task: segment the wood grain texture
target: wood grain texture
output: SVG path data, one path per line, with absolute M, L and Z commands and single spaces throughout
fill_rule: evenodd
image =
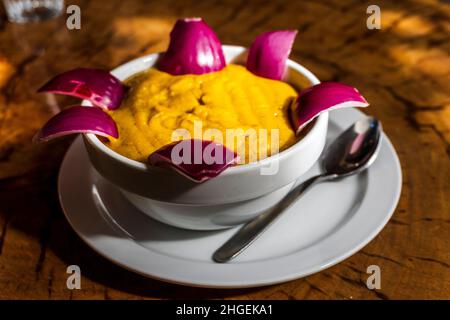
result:
M 17 25 L 0 23 L 0 299 L 84 299 L 225 298 L 248 299 L 351 299 L 450 298 L 450 6 L 444 2 L 423 0 L 377 1 L 382 11 L 382 30 L 366 29 L 366 9 L 370 2 L 353 0 L 260 1 L 218 0 L 204 1 L 72 0 L 82 9 L 82 30 L 70 31 L 65 28 L 65 17 L 39 24 Z M 29 141 L 36 130 L 62 106 L 74 103 L 74 99 L 34 94 L 36 89 L 52 75 L 79 66 L 110 69 L 124 62 L 147 53 L 164 50 L 168 42 L 168 34 L 174 21 L 183 16 L 202 16 L 217 32 L 223 42 L 247 46 L 258 33 L 271 29 L 292 28 L 300 31 L 291 57 L 315 72 L 321 80 L 342 81 L 358 87 L 371 103 L 366 112 L 378 117 L 400 156 L 404 179 L 401 199 L 392 219 L 380 234 L 361 251 L 338 265 L 309 277 L 270 287 L 242 290 L 207 290 L 172 285 L 144 278 L 121 269 L 97 255 L 77 237 L 64 218 L 58 203 L 56 191 L 56 176 L 61 158 L 71 139 L 65 139 L 45 145 L 34 145 Z M 69 291 L 66 287 L 66 267 L 72 264 L 80 265 L 83 271 L 82 290 Z M 382 272 L 382 289 L 374 291 L 366 289 L 366 267 L 372 264 L 380 265 Z

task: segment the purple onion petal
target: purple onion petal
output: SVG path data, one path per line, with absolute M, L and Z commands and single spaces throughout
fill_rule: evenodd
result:
M 88 100 L 94 105 L 102 108 L 111 110 L 119 107 L 125 94 L 125 87 L 121 82 L 121 81 L 106 71 L 97 69 L 80 68 L 71 70 L 58 75 L 53 78 L 37 91 L 40 92 L 46 92 L 78 97 L 79 98 Z
M 328 111 L 351 107 L 367 107 L 369 104 L 356 88 L 350 86 L 345 84 L 334 82 L 325 82 L 313 86 L 301 91 L 296 99 L 291 106 L 291 117 L 292 123 L 297 133 L 298 133 L 309 123 L 322 113 Z
M 227 168 L 236 164 L 240 157 L 233 151 L 220 144 L 210 141 L 195 139 L 177 141 L 165 146 L 150 155 L 148 159 L 149 164 L 155 166 L 166 167 L 174 170 L 193 181 L 199 183 L 208 180 L 217 176 Z
M 57 114 L 48 121 L 34 137 L 32 141 L 39 142 L 46 141 L 66 135 L 78 133 L 93 133 L 101 136 L 118 138 L 118 130 L 115 122 L 109 115 L 100 109 L 94 107 L 74 106 L 64 110 Z
M 170 35 L 170 43 L 168 48 L 161 58 L 157 65 L 159 69 L 172 75 L 195 74 L 203 74 L 218 71 L 224 68 L 226 64 L 221 44 L 218 38 L 212 29 L 200 18 L 186 18 L 177 21 Z
M 247 69 L 256 75 L 267 78 L 278 80 L 282 79 L 286 69 L 286 63 L 292 48 L 297 32 L 296 30 L 282 30 L 263 33 L 256 37 L 249 50 L 247 61 Z

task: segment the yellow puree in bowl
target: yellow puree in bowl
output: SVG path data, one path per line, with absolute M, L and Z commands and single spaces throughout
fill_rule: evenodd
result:
M 219 142 L 236 151 L 241 157 L 241 163 L 256 161 L 289 147 L 297 141 L 295 134 L 290 125 L 287 114 L 289 100 L 296 96 L 296 92 L 289 84 L 256 76 L 242 66 L 230 64 L 221 71 L 202 75 L 188 75 L 174 76 L 152 68 L 127 80 L 126 84 L 131 88 L 127 97 L 119 108 L 109 112 L 117 124 L 119 131 L 119 138 L 107 142 L 108 147 L 129 158 L 144 162 L 150 154 L 163 146 L 172 142 L 172 134 L 176 129 L 185 128 L 192 137 Z M 266 129 L 266 134 L 262 131 L 258 129 Z M 207 136 L 198 136 L 199 132 Z M 275 145 L 278 140 L 278 149 Z

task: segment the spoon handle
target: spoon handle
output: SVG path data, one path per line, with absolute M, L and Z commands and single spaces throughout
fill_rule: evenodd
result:
M 291 206 L 300 195 L 312 186 L 320 182 L 332 179 L 336 176 L 323 174 L 312 177 L 294 188 L 278 203 L 273 207 L 268 210 L 246 224 L 223 245 L 213 254 L 213 260 L 220 263 L 224 263 L 229 261 L 237 256 L 241 253 L 267 229 L 287 208 Z

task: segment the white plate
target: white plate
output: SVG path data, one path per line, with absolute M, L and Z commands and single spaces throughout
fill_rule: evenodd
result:
M 378 158 L 370 169 L 364 173 L 338 182 L 323 183 L 312 188 L 301 198 L 265 233 L 244 253 L 231 263 L 225 264 L 214 263 L 211 258 L 212 253 L 238 229 L 211 232 L 201 231 L 188 231 L 167 226 L 153 220 L 128 203 L 118 190 L 95 172 L 88 159 L 81 138 L 77 139 L 69 149 L 62 164 L 59 179 L 59 196 L 65 215 L 76 232 L 93 249 L 116 264 L 145 276 L 171 282 L 195 286 L 229 288 L 261 286 L 278 283 L 302 277 L 322 270 L 342 261 L 362 248 L 379 233 L 391 216 L 399 199 L 401 187 L 401 169 L 395 150 L 387 137 L 383 134 L 382 146 Z M 364 115 L 355 109 L 345 109 L 330 113 L 329 139 L 333 139 L 342 131 Z M 319 172 L 317 165 L 303 179 Z

